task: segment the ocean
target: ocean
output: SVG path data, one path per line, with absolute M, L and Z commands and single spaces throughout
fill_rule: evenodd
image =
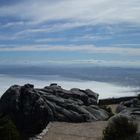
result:
M 68 66 L 44 66 L 14 65 L 10 66 L 2 65 L 4 66 L 0 66 L 0 96 L 12 85 L 23 85 L 27 83 L 29 83 L 33 84 L 37 88 L 42 88 L 51 84 L 52 83 L 56 83 L 65 89 L 77 88 L 84 89 L 90 89 L 94 91 L 95 92 L 99 93 L 99 98 L 110 98 L 115 97 L 132 96 L 136 95 L 140 93 L 140 69 L 136 68 L 130 68 L 108 67 L 95 67 L 87 66 L 89 67 L 75 66 L 76 67 Z

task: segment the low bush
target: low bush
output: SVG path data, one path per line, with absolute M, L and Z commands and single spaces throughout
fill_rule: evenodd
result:
M 131 120 L 127 117 L 122 115 L 115 115 L 117 116 L 113 116 L 109 121 L 108 126 L 104 129 L 103 134 L 103 139 L 101 140 L 123 140 L 127 139 L 128 140 L 128 138 L 136 138 L 135 135 L 136 137 L 136 133 L 138 129 L 138 124 L 135 122 Z M 137 140 L 139 139 L 135 139 L 133 140 Z M 134 139 L 129 139 L 132 140 Z
M 9 119 L 7 118 L 9 117 L 3 117 L 1 118 L 0 119 L 0 140 L 20 140 L 20 136 L 18 131 L 16 127 L 13 122 Z

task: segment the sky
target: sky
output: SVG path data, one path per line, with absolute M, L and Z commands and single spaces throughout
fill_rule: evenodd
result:
M 134 67 L 140 67 L 140 0 L 85 0 L 17 0 L 0 0 L 0 64 L 5 64 L 9 65 L 14 64 L 36 65 L 55 64 L 79 65 L 100 66 L 111 66 Z

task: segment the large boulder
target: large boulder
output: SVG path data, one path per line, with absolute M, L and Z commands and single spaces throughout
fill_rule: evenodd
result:
M 35 89 L 34 86 L 30 84 L 27 84 L 23 86 L 15 85 L 10 87 L 3 95 L 0 100 L 1 112 L 2 113 L 9 116 L 15 123 L 19 130 L 29 136 L 39 133 L 45 128 L 50 121 L 55 121 L 76 122 L 88 122 L 92 121 L 105 120 L 109 117 L 107 112 L 97 106 L 98 96 L 98 94 L 97 94 L 92 91 L 88 89 L 87 90 L 75 89 L 67 90 L 63 89 L 59 86 L 56 84 L 52 84 L 42 89 Z
M 30 84 L 23 86 L 21 86 L 15 85 L 9 88 L 1 98 L 0 103 L 1 109 L 3 114 L 6 115 L 10 116 L 10 118 L 14 121 L 18 128 L 21 132 L 23 131 L 27 134 L 32 134 L 40 132 L 48 123 L 52 118 L 52 111 L 44 100 L 42 96 L 35 90 L 34 91 L 33 85 L 28 85 Z

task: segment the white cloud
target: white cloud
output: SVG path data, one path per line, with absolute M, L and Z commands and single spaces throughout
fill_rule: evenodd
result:
M 101 24 L 132 23 L 136 24 L 140 24 L 140 4 L 139 0 L 116 0 L 118 1 L 110 0 L 67 0 L 63 0 L 55 1 L 51 2 L 47 0 L 39 0 L 41 1 L 35 0 L 26 1 L 22 2 L 19 3 L 14 5 L 4 6 L 0 8 L 0 16 L 14 16 L 22 18 L 41 22 L 51 20 L 59 20 L 68 19 L 75 22 L 76 21 L 82 24 L 85 23 L 93 25 L 100 23 Z
M 0 36 L 0 40 L 7 41 L 5 40 L 14 41 L 17 39 L 27 41 L 28 38 L 33 42 L 37 42 L 38 44 L 51 42 L 56 41 L 67 41 L 63 33 L 62 38 L 46 38 L 47 35 L 44 35 L 43 38 L 36 38 L 43 33 L 48 33 L 52 32 L 56 33 L 61 31 L 84 26 L 89 27 L 95 26 L 94 27 L 96 35 L 91 35 L 85 32 L 81 36 L 82 32 L 74 38 L 70 37 L 71 41 L 79 42 L 84 41 L 108 39 L 112 37 L 115 39 L 114 33 L 119 33 L 119 36 L 124 36 L 128 32 L 130 32 L 130 36 L 135 35 L 139 36 L 140 18 L 140 0 L 116 0 L 118 1 L 110 0 L 49 0 L 25 0 L 18 2 L 16 5 L 15 3 L 10 5 L 0 6 L 0 17 L 4 17 L 9 18 L 8 16 L 14 17 L 16 18 L 10 18 L 11 22 L 4 24 L 0 23 L 0 28 L 7 32 L 10 27 L 12 34 L 8 34 L 3 32 Z M 130 55 L 134 56 L 136 55 L 140 56 L 140 44 L 135 44 L 131 40 L 132 44 L 127 44 L 127 40 L 125 44 L 119 44 L 120 42 L 119 40 L 118 43 L 111 47 L 107 46 L 103 47 L 99 47 L 92 45 L 73 45 L 59 46 L 37 45 L 11 46 L 10 45 L 6 46 L 0 45 L 0 52 L 8 51 L 12 52 L 13 51 L 43 51 L 50 52 L 48 51 L 67 52 L 79 52 L 90 53 L 113 54 Z M 132 62 L 130 61 L 125 62 L 117 61 L 109 61 L 109 62 L 102 60 L 86 60 L 84 61 L 76 60 L 72 63 L 99 63 L 104 64 L 108 63 L 118 65 L 126 63 L 129 65 L 135 65 L 140 64 L 139 61 Z M 97 28 L 100 30 L 96 31 L 96 26 L 93 25 L 99 25 Z M 107 29 L 103 29 L 100 27 L 106 27 Z M 17 21 L 11 20 L 17 18 Z M 125 40 L 122 42 L 125 43 Z
M 44 33 L 57 32 L 65 30 L 67 30 L 81 26 L 83 26 L 87 25 L 87 23 L 73 22 L 75 23 L 71 22 L 67 22 L 65 23 L 57 23 L 53 25 L 49 26 L 45 27 L 47 26 L 43 27 L 40 27 L 30 28 L 20 31 L 16 33 L 16 36 L 21 36 L 25 37 L 23 36 L 29 36 L 27 35 L 38 33 L 36 34 L 40 33 Z
M 3 47 L 1 46 L 0 50 L 1 52 L 6 51 L 35 51 L 33 52 L 38 51 L 47 51 L 47 52 L 51 51 L 64 52 L 62 51 L 69 52 L 78 52 L 91 53 L 95 53 L 108 54 L 106 53 L 113 54 L 130 55 L 135 55 L 133 56 L 140 55 L 140 48 L 133 48 L 123 47 L 125 48 L 121 47 L 97 47 L 93 45 L 76 45 L 78 46 L 74 45 L 60 46 L 56 46 L 40 45 L 28 45 L 26 46 L 22 46 L 18 47 L 20 46 L 12 47 Z
M 71 42 L 75 42 L 88 41 L 103 40 L 109 39 L 112 38 L 108 35 L 98 35 L 94 34 L 96 35 L 87 34 L 85 35 L 83 35 L 71 37 Z M 58 42 L 66 41 L 70 39 L 69 37 L 65 37 L 61 38 L 63 37 L 59 38 L 61 37 L 57 38 L 50 38 L 44 37 L 46 38 L 37 39 L 34 41 L 41 44 L 42 43 Z
M 23 21 L 19 21 L 17 22 L 9 22 L 5 24 L 0 26 L 0 28 L 4 28 L 15 27 L 25 25 Z
M 110 39 L 111 37 L 112 36 L 101 34 L 103 35 L 94 34 L 96 35 L 87 34 L 86 35 L 78 36 L 71 39 L 72 42 L 76 42 L 80 41 L 78 42 L 85 41 L 89 41 L 102 40 Z
M 64 41 L 64 38 L 42 38 L 44 39 L 39 39 L 35 40 L 35 42 L 40 43 L 44 43 L 53 42 L 57 42 Z
M 87 1 L 81 0 L 51 0 L 53 1 L 47 0 L 26 0 L 16 3 L 18 4 L 14 4 L 0 7 L 0 16 L 5 17 L 10 16 L 15 17 L 19 19 L 19 21 L 14 22 L 10 22 L 4 25 L 1 24 L 0 28 L 19 27 L 21 28 L 17 31 L 15 29 L 15 34 L 13 33 L 14 38 L 22 38 L 30 36 L 34 34 L 43 33 L 57 32 L 74 28 L 84 26 L 88 27 L 101 24 L 99 25 L 105 24 L 108 29 L 107 31 L 110 33 L 119 32 L 127 30 L 127 31 L 132 30 L 136 30 L 139 28 L 140 22 L 140 4 L 139 0 L 120 0 L 116 1 L 112 0 L 85 0 Z M 117 29 L 110 25 L 112 25 L 116 24 L 125 24 L 124 28 L 117 27 Z M 42 26 L 43 22 L 44 24 L 48 22 L 49 21 L 57 21 L 50 25 L 48 25 Z M 139 34 L 138 32 L 134 32 L 130 35 L 136 34 L 140 35 Z M 58 22 L 62 20 L 64 22 Z M 91 39 L 91 37 L 89 38 L 87 39 Z

